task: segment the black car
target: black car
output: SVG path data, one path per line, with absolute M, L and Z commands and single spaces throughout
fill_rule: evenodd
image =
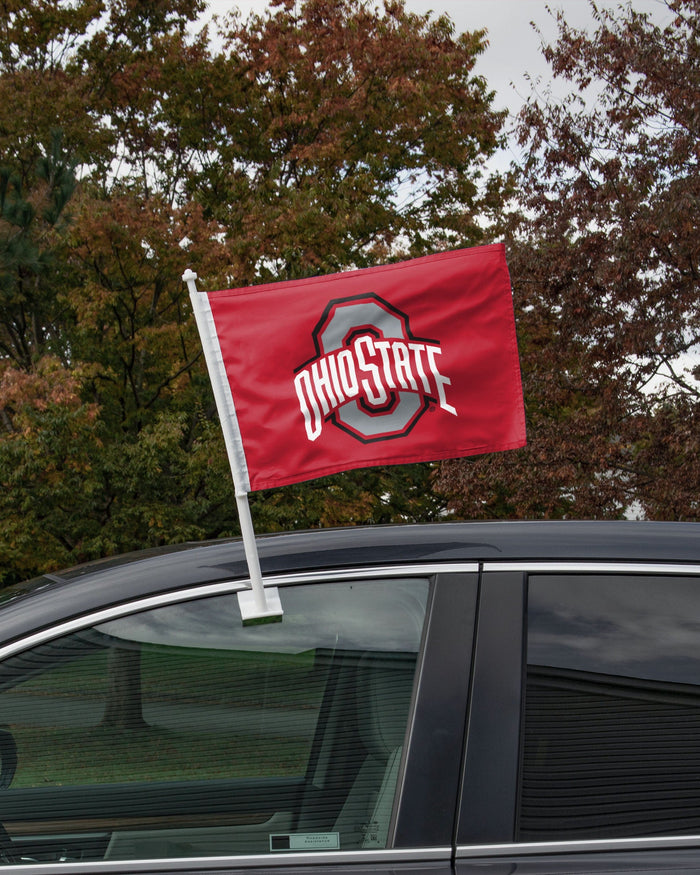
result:
M 285 534 L 258 538 L 265 585 L 276 588 L 283 613 L 281 623 L 245 624 L 237 595 L 248 587 L 241 543 L 222 541 L 135 554 L 47 576 L 0 592 L 0 862 L 30 872 L 169 872 L 408 873 L 412 875 L 528 873 L 700 872 L 700 524 L 535 522 L 443 524 Z

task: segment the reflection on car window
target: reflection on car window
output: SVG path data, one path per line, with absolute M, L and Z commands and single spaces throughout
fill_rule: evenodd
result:
M 121 618 L 40 645 L 0 663 L 0 706 L 6 741 L 16 747 L 16 768 L 0 790 L 2 821 L 10 839 L 9 861 L 114 860 L 324 851 L 384 847 L 387 843 L 427 599 L 428 581 L 411 579 L 285 587 L 282 593 L 285 613 L 282 624 L 243 627 L 234 594 L 191 601 Z
M 543 576 L 530 579 L 528 617 L 527 674 L 518 838 L 524 841 L 700 834 L 700 581 L 693 578 L 615 575 L 611 576 Z

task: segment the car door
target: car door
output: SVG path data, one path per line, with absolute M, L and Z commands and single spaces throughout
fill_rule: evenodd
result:
M 700 872 L 700 569 L 689 564 L 601 563 L 486 564 L 482 578 L 473 685 L 455 868 L 461 874 L 513 872 L 539 875 L 574 872 Z
M 281 870 L 356 865 L 359 871 L 450 870 L 469 679 L 477 579 L 476 568 L 412 567 L 276 577 L 284 612 L 283 622 L 249 627 L 241 622 L 236 581 L 186 588 L 96 610 L 8 643 L 0 651 L 0 716 L 8 749 L 5 789 L 0 789 L 1 855 L 6 864 L 74 871 L 134 871 L 157 864 L 168 868 Z

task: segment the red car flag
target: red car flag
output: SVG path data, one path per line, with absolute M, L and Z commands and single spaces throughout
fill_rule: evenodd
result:
M 525 444 L 525 423 L 510 283 L 503 244 L 441 253 L 390 265 L 301 280 L 198 294 L 193 275 L 186 273 L 212 379 L 238 489 L 244 492 L 280 486 L 356 468 L 442 459 L 517 448 Z

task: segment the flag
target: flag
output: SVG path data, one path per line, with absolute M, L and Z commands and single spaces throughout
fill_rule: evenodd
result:
M 249 491 L 281 486 L 356 468 L 453 458 L 516 448 L 525 445 L 525 423 L 510 281 L 502 243 L 441 253 L 399 263 L 300 280 L 204 293 L 192 292 L 230 457 L 238 490 Z

